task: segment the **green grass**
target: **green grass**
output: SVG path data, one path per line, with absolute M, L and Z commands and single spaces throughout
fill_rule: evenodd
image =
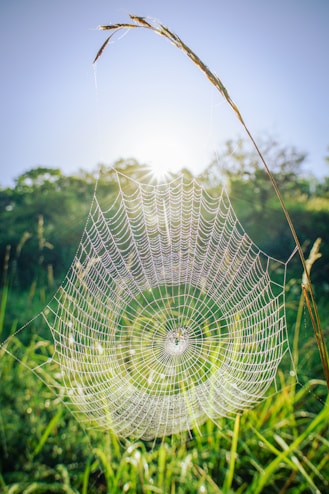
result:
M 200 432 L 185 433 L 152 443 L 121 441 L 110 432 L 84 431 L 64 405 L 61 398 L 53 394 L 43 381 L 51 386 L 51 374 L 46 374 L 41 366 L 38 371 L 42 381 L 26 369 L 27 360 L 33 360 L 37 365 L 43 362 L 52 349 L 34 337 L 26 347 L 16 338 L 12 341 L 10 351 L 23 357 L 21 362 L 2 352 L 0 362 L 1 394 L 0 429 L 0 490 L 5 493 L 40 493 L 44 492 L 69 493 L 120 493 L 124 492 L 157 493 L 269 493 L 324 493 L 329 491 L 329 410 L 325 382 L 319 378 L 309 381 L 303 386 L 295 385 L 288 372 L 280 372 L 280 392 L 271 395 L 255 409 L 238 416 L 235 420 L 221 419 L 216 425 L 209 421 L 200 428 Z M 307 359 L 316 359 L 316 348 L 313 344 Z
M 300 303 L 298 286 L 291 281 L 287 296 L 288 322 L 293 358 L 298 365 L 298 381 L 290 375 L 291 357 L 287 354 L 278 374 L 278 392 L 272 389 L 265 400 L 255 408 L 232 419 L 221 418 L 216 425 L 209 420 L 196 430 L 152 442 L 120 440 L 110 431 L 84 430 L 64 404 L 63 397 L 51 390 L 58 369 L 54 363 L 42 366 L 53 352 L 53 344 L 40 336 L 40 322 L 36 319 L 0 349 L 0 492 L 9 494 L 28 493 L 148 493 L 181 494 L 189 493 L 240 494 L 274 493 L 283 494 L 329 493 L 329 408 L 328 393 L 317 348 L 307 314 Z M 0 321 L 5 321 L 6 304 L 13 304 L 10 291 L 4 290 L 2 300 Z M 324 298 L 319 307 L 320 314 L 327 314 L 327 302 Z M 34 374 L 27 368 L 32 365 L 36 367 Z M 22 301 L 14 299 L 18 306 L 23 307 Z

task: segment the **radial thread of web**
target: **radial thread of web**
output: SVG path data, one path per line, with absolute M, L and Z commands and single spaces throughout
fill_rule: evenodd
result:
M 275 378 L 278 366 L 287 348 L 284 302 L 284 288 L 286 265 L 269 257 L 255 245 L 241 227 L 225 191 L 217 198 L 210 197 L 195 180 L 188 182 L 181 178 L 168 183 L 156 186 L 137 184 L 126 193 L 121 186 L 118 195 L 110 209 L 102 210 L 95 193 L 88 222 L 72 265 L 60 289 L 43 313 L 54 339 L 55 347 L 53 358 L 60 366 L 61 384 L 75 411 L 87 425 L 114 430 L 118 435 L 149 439 L 183 431 L 202 424 L 207 418 L 216 419 L 249 409 L 261 400 Z M 272 267 L 277 265 L 279 276 L 272 280 Z

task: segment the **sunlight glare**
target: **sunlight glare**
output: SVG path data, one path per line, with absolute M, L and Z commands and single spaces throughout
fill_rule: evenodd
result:
M 158 183 L 162 182 L 166 182 L 169 177 L 170 177 L 171 173 L 170 167 L 166 166 L 165 166 L 159 162 L 158 162 L 153 161 L 155 162 L 153 162 L 149 164 L 150 174 L 153 180 L 154 180 Z

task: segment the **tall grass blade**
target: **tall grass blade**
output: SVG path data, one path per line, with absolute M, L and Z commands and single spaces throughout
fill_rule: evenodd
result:
M 8 297 L 8 292 L 9 290 L 8 285 L 4 285 L 2 291 L 0 305 L 0 342 L 2 338 L 1 337 L 3 332 L 4 322 L 5 315 Z
M 159 449 L 158 466 L 158 485 L 163 488 L 164 488 L 165 484 L 165 479 L 166 459 L 167 454 L 166 449 L 166 447 L 164 443 L 162 443 Z
M 132 22 L 100 26 L 100 30 L 109 30 L 115 32 L 122 29 L 147 28 L 165 38 L 175 46 L 186 54 L 192 61 L 205 75 L 211 83 L 221 94 L 233 110 L 253 145 L 263 165 L 275 191 L 289 226 L 297 248 L 302 264 L 308 285 L 304 285 L 310 297 L 310 303 L 307 307 L 310 312 L 313 329 L 315 333 L 323 369 L 328 389 L 329 391 L 329 364 L 328 353 L 324 339 L 320 318 L 312 287 L 308 268 L 300 242 L 290 215 L 285 205 L 284 200 L 274 176 L 271 171 L 251 132 L 245 122 L 237 106 L 231 98 L 226 88 L 218 76 L 215 75 L 202 61 L 178 36 L 163 25 L 136 15 L 129 15 Z M 109 40 L 107 39 L 95 57 L 94 64 L 101 55 Z
M 11 247 L 12 246 L 8 245 L 6 247 L 4 260 L 3 271 L 3 286 L 1 295 L 0 306 L 0 344 L 2 338 L 1 338 L 3 331 L 4 321 L 7 303 L 8 297 L 9 286 L 8 277 L 9 263 L 10 257 Z
M 234 476 L 235 467 L 237 451 L 238 439 L 239 435 L 240 421 L 240 414 L 237 414 L 235 421 L 233 433 L 231 449 L 230 454 L 230 459 L 228 471 L 227 471 L 223 487 L 224 493 L 228 493 L 231 488 Z
M 56 427 L 63 413 L 63 409 L 61 408 L 60 408 L 57 413 L 50 421 L 46 428 L 33 452 L 33 456 L 35 456 L 39 454 L 47 440 L 49 436 Z
M 91 470 L 92 457 L 89 457 L 87 461 L 86 466 L 83 473 L 83 480 L 81 494 L 88 494 L 88 487 Z
M 105 477 L 108 490 L 108 492 L 111 492 L 112 485 L 114 484 L 115 477 L 113 469 L 105 453 L 99 448 L 95 448 L 93 451 L 95 455 L 101 463 L 103 472 Z
M 307 481 L 311 489 L 315 492 L 317 492 L 317 488 L 312 479 L 308 474 L 301 463 L 300 462 L 296 455 L 292 455 L 291 459 L 294 464 Z M 275 433 L 274 438 L 282 448 L 284 450 L 290 449 L 287 443 L 283 440 L 284 439 L 276 434 Z
M 328 420 L 328 409 L 326 404 L 321 412 L 316 416 L 306 429 L 306 430 L 299 435 L 289 446 L 280 452 L 278 451 L 275 458 L 260 474 L 255 477 L 247 492 L 249 494 L 258 494 L 262 492 L 264 487 L 268 484 L 274 473 L 279 467 L 282 462 L 287 462 L 288 460 L 291 466 L 292 457 L 297 449 L 307 438 L 312 437 L 311 435 L 316 429 L 319 434 L 322 429 L 327 426 Z M 263 442 L 264 440 L 263 436 L 255 429 L 254 431 L 258 437 L 260 437 Z M 312 491 L 316 494 L 320 494 L 320 491 L 312 486 Z M 294 462 L 294 469 L 298 468 Z

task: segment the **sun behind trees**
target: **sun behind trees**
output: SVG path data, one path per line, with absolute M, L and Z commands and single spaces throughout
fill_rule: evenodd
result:
M 59 400 L 17 362 L 2 369 L 2 439 L 2 471 L 7 485 L 14 479 L 27 485 L 32 476 L 36 482 L 47 481 L 45 488 L 59 489 L 58 483 L 68 482 L 80 490 L 90 484 L 89 492 L 98 492 L 106 487 L 114 492 L 121 492 L 128 483 L 136 491 L 146 485 L 153 485 L 171 492 L 176 481 L 196 493 L 201 487 L 210 490 L 223 483 L 250 494 L 277 486 L 304 486 L 304 493 L 313 483 L 312 476 L 316 471 L 315 486 L 326 486 L 325 446 L 322 442 L 326 435 L 327 420 L 323 410 L 314 415 L 319 406 L 318 395 L 324 396 L 321 383 L 322 373 L 311 332 L 301 331 L 300 342 L 302 367 L 299 374 L 299 382 L 305 383 L 296 395 L 288 382 L 290 391 L 284 400 L 281 394 L 271 397 L 236 423 L 233 434 L 237 442 L 238 454 L 229 440 L 232 426 L 223 419 L 219 431 L 208 422 L 201 426 L 202 436 L 164 444 L 156 451 L 149 451 L 146 443 L 137 443 L 125 449 L 111 436 L 94 434 L 98 447 L 90 453 L 85 438 Z M 72 260 L 81 237 L 98 173 L 79 172 L 76 176 L 65 176 L 60 171 L 40 168 L 23 175 L 12 189 L 1 189 L 1 221 L 6 227 L 1 233 L 1 250 L 6 267 L 7 305 L 4 309 L 4 286 L 1 298 L 5 324 L 2 340 L 12 329 L 12 323 L 18 317 L 21 323 L 43 308 L 44 297 L 49 298 L 62 280 Z M 296 220 L 297 229 L 307 252 L 317 236 L 323 236 L 322 256 L 313 266 L 313 278 L 317 292 L 326 295 L 328 274 L 327 229 L 329 210 L 325 181 L 317 182 L 297 174 L 294 190 L 285 190 L 285 199 Z M 233 173 L 225 183 L 231 192 L 232 201 L 243 226 L 251 236 L 257 236 L 265 251 L 268 247 L 280 254 L 282 260 L 291 250 L 290 237 L 282 214 L 271 197 L 267 198 L 264 210 L 259 210 L 258 202 L 252 194 L 254 188 L 253 173 L 242 175 Z M 300 284 L 300 265 L 289 264 L 289 282 L 287 287 L 288 323 L 291 329 L 294 325 L 294 307 Z M 27 336 L 26 346 L 13 346 L 17 356 L 33 355 L 37 362 L 42 360 L 44 350 L 40 346 L 40 335 L 36 326 Z M 103 167 L 98 189 L 105 203 L 111 204 L 118 191 L 113 178 L 116 173 Z M 132 160 L 120 160 L 116 165 L 121 172 L 128 171 L 135 179 L 145 178 L 145 167 Z M 216 196 L 216 185 L 206 172 L 198 178 L 211 195 Z M 178 351 L 186 345 L 183 331 L 169 344 Z M 231 452 L 231 462 L 219 461 L 218 452 L 223 448 Z M 309 384 L 309 377 L 318 378 L 317 394 L 310 393 Z M 289 451 L 301 460 L 296 472 L 292 469 Z M 250 458 L 263 468 L 259 473 L 250 462 Z M 266 448 L 267 441 L 277 450 L 277 455 Z M 247 164 L 252 161 L 241 152 L 241 160 Z M 184 478 L 178 480 L 177 476 L 184 466 Z M 160 465 L 166 457 L 166 474 Z M 204 461 L 208 462 L 207 473 L 202 470 Z M 326 304 L 320 302 L 320 310 L 325 312 Z M 302 460 L 305 455 L 311 459 L 305 465 Z M 53 268 L 53 277 L 49 277 L 49 265 Z M 298 410 L 303 410 L 303 417 L 298 416 Z M 1 364 L 9 356 L 2 355 Z M 31 396 L 27 388 L 36 391 Z M 296 415 L 290 412 L 296 406 Z M 100 346 L 97 354 L 102 358 Z M 15 396 L 11 390 L 14 382 Z M 111 465 L 106 463 L 111 456 Z
M 11 285 L 14 290 L 25 291 L 30 289 L 32 280 L 37 280 L 41 262 L 45 273 L 51 265 L 55 286 L 62 280 L 75 253 L 86 219 L 99 170 L 89 172 L 82 170 L 71 176 L 66 176 L 58 169 L 38 167 L 18 177 L 13 188 L 0 189 L 0 219 L 2 227 L 0 233 L 0 256 L 3 260 L 10 245 L 9 268 L 11 275 Z M 212 162 L 197 179 L 211 194 L 216 195 L 217 186 L 224 184 L 229 192 L 235 210 L 244 228 L 254 241 L 266 252 L 284 261 L 293 248 L 293 243 L 271 186 L 253 151 L 245 140 L 227 141 L 225 151 Z M 314 274 L 314 281 L 324 283 L 329 277 L 329 240 L 327 231 L 329 203 L 328 177 L 318 180 L 311 176 L 304 176 L 302 168 L 306 155 L 293 148 L 287 148 L 268 137 L 262 146 L 266 157 L 273 167 L 273 172 L 279 184 L 301 240 L 306 249 L 318 236 L 323 239 L 323 255 Z M 133 159 L 121 159 L 114 164 L 114 168 L 142 182 L 150 180 L 149 168 Z M 113 171 L 102 165 L 97 191 L 101 198 L 109 204 L 117 191 Z M 50 282 L 44 274 L 37 283 L 47 286 Z M 41 216 L 43 223 L 43 241 L 38 232 Z M 186 169 L 185 176 L 191 179 L 191 175 Z

